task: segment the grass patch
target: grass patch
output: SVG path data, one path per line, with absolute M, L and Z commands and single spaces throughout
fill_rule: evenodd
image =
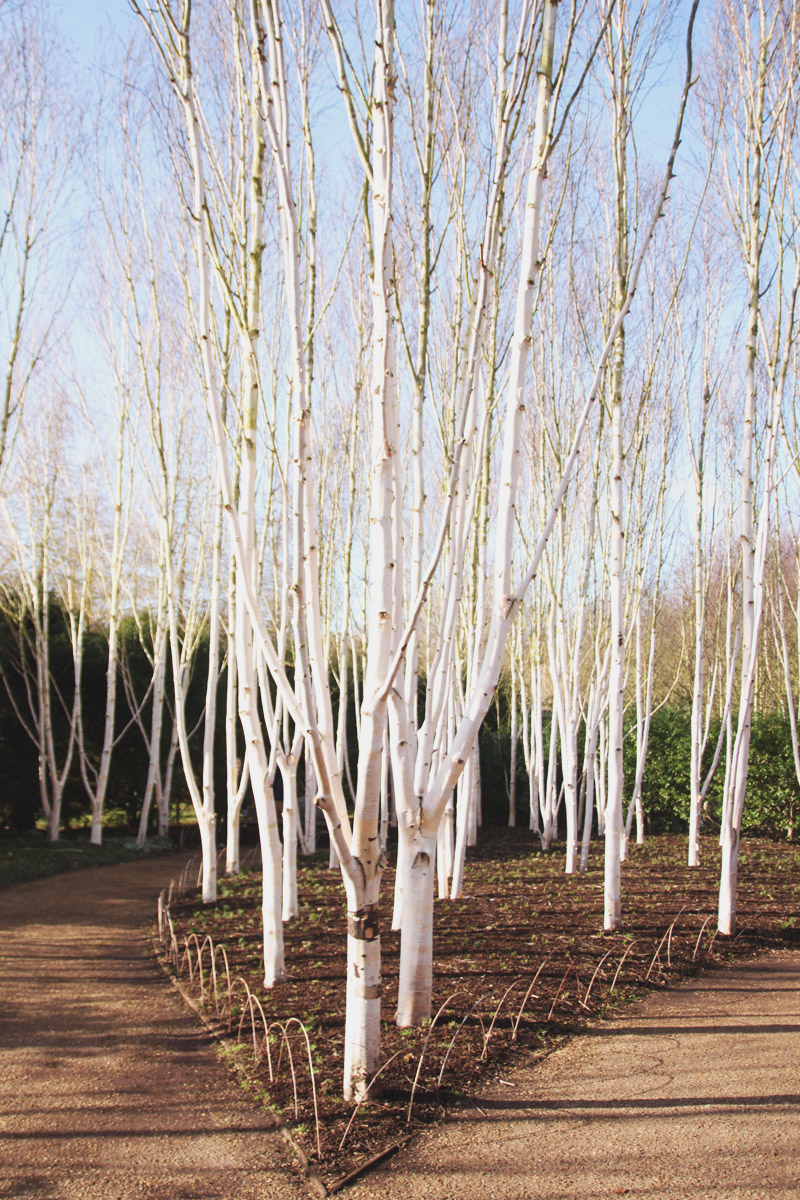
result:
M 88 832 L 64 837 L 56 843 L 48 842 L 43 832 L 35 831 L 28 834 L 12 834 L 0 831 L 0 888 L 89 867 L 109 865 L 140 860 L 144 855 L 172 850 L 169 842 L 164 838 L 151 837 L 143 848 L 136 847 L 135 839 L 128 837 L 108 837 L 101 846 L 90 845 Z

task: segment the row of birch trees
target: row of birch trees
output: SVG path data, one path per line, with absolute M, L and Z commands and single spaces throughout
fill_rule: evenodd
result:
M 549 0 L 336 4 L 331 0 L 129 0 L 136 21 L 70 113 L 51 81 L 65 71 L 46 7 L 0 5 L 3 63 L 0 163 L 6 220 L 0 232 L 5 400 L 0 415 L 5 688 L 38 758 L 41 806 L 51 838 L 59 835 L 64 784 L 79 771 L 99 842 L 118 742 L 135 732 L 148 763 L 139 830 L 167 831 L 174 776 L 180 773 L 201 832 L 203 900 L 214 902 L 218 864 L 238 871 L 240 814 L 253 805 L 262 855 L 264 986 L 286 978 L 282 925 L 297 914 L 296 863 L 324 827 L 348 914 L 345 1095 L 363 1097 L 380 1063 L 381 919 L 402 933 L 397 1023 L 414 1026 L 431 1017 L 434 896 L 458 897 L 483 806 L 478 734 L 501 685 L 510 714 L 509 813 L 515 821 L 518 758 L 528 779 L 530 827 L 546 850 L 563 833 L 568 874 L 586 869 L 594 832 L 604 837 L 604 928 L 623 922 L 620 864 L 646 829 L 642 794 L 653 711 L 674 702 L 691 708 L 689 863 L 697 863 L 711 778 L 724 769 L 719 929 L 732 933 L 752 712 L 767 695 L 789 715 L 798 780 L 797 399 L 797 103 L 800 12 L 792 1 Z M 88 635 L 104 628 L 105 700 L 102 728 L 87 736 L 82 668 Z M 72 661 L 68 687 L 51 670 L 52 637 L 60 621 Z M 395 895 L 381 895 L 391 826 L 396 827 Z M 623 805 L 623 749 L 635 742 L 635 774 Z M 225 795 L 219 796 L 215 754 L 223 730 Z M 132 626 L 147 677 L 130 669 Z

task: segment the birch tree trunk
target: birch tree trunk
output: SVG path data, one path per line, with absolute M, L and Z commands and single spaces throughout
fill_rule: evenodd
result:
M 606 799 L 605 824 L 604 929 L 612 932 L 621 926 L 620 861 L 623 833 L 623 766 L 625 654 L 624 604 L 625 588 L 624 573 L 625 555 L 623 501 L 623 480 L 624 464 L 622 404 L 625 363 L 625 334 L 621 326 L 615 343 L 611 389 L 611 477 L 610 492 L 611 526 L 609 576 L 610 655 L 608 718 L 608 786 Z M 622 310 L 628 285 L 627 112 L 630 71 L 626 38 L 627 3 L 623 0 L 612 22 L 614 33 L 609 33 L 609 64 L 612 82 L 615 201 L 615 281 L 613 311 L 616 320 Z
M 162 747 L 162 734 L 164 710 L 168 645 L 167 641 L 166 590 L 164 582 L 160 580 L 159 599 L 153 644 L 153 669 L 151 714 L 149 735 L 147 739 L 148 751 L 148 769 L 137 836 L 137 845 L 141 846 L 145 844 L 152 801 L 155 796 L 157 807 L 159 836 L 168 836 L 168 815 L 165 829 L 162 814 L 164 809 L 161 767 Z
M 369 473 L 369 533 L 363 553 L 365 580 L 365 670 L 353 672 L 353 689 L 362 689 L 358 717 L 359 756 L 352 832 L 345 804 L 333 727 L 326 641 L 320 598 L 320 524 L 311 469 L 313 462 L 297 215 L 291 173 L 289 92 L 283 60 L 285 42 L 277 0 L 250 0 L 251 39 L 277 194 L 291 372 L 291 547 L 294 677 L 291 684 L 261 612 L 246 507 L 234 505 L 215 359 L 209 260 L 214 257 L 220 290 L 225 290 L 204 184 L 204 125 L 200 121 L 189 46 L 189 6 L 177 17 L 162 4 L 158 29 L 151 9 L 144 14 L 182 109 L 192 170 L 198 339 L 222 493 L 236 562 L 240 613 L 246 612 L 261 671 L 266 663 L 290 721 L 302 732 L 313 758 L 318 798 L 343 875 L 348 911 L 347 1005 L 344 1091 L 349 1098 L 366 1096 L 379 1062 L 380 986 L 379 890 L 382 872 L 380 801 L 387 720 L 394 796 L 403 849 L 402 930 L 398 1019 L 415 1023 L 431 1013 L 432 907 L 435 848 L 441 821 L 467 763 L 476 761 L 478 731 L 496 690 L 511 624 L 537 571 L 578 455 L 590 412 L 595 410 L 608 359 L 632 297 L 641 261 L 666 198 L 675 150 L 620 311 L 603 347 L 538 541 L 516 587 L 512 576 L 520 497 L 519 459 L 534 304 L 549 240 L 540 236 L 544 183 L 556 133 L 555 117 L 578 15 L 573 8 L 559 65 L 555 64 L 557 0 L 522 4 L 516 46 L 497 74 L 507 79 L 496 114 L 494 164 L 472 295 L 466 348 L 459 347 L 443 504 L 430 558 L 405 606 L 405 566 L 402 440 L 395 347 L 397 308 L 393 229 L 395 72 L 394 11 L 390 0 L 379 0 L 372 79 L 360 88 L 351 82 L 355 67 L 326 0 L 323 11 L 347 118 L 368 185 L 369 219 L 364 231 L 373 261 Z M 485 328 L 491 273 L 496 268 L 504 189 L 510 176 L 510 147 L 524 117 L 526 93 L 539 51 L 536 105 L 504 418 L 491 612 L 487 631 L 466 654 L 462 619 L 478 592 L 464 585 L 491 430 L 481 403 Z M 437 572 L 442 576 L 442 620 L 428 619 L 431 634 L 424 720 L 417 730 L 416 691 L 407 658 Z M 241 645 L 237 667 L 242 708 L 250 704 L 253 733 L 257 718 L 252 646 Z M 247 747 L 254 790 L 268 787 L 268 764 Z M 242 407 L 246 411 L 258 364 L 243 346 L 250 373 Z M 250 340 L 257 330 L 248 295 L 244 325 Z M 448 708 L 457 688 L 467 688 L 453 715 L 452 737 Z M 323 565 L 329 590 L 333 571 L 329 557 Z M 465 779 L 461 786 L 470 798 L 478 793 Z
M 3 586 L 6 611 L 17 641 L 16 654 L 7 667 L 22 681 L 27 712 L 17 702 L 11 680 L 5 668 L 1 670 L 8 698 L 23 729 L 35 746 L 38 763 L 39 798 L 46 824 L 48 842 L 60 839 L 63 796 L 78 744 L 81 719 L 81 677 L 90 580 L 75 578 L 74 530 L 69 523 L 73 515 L 68 502 L 65 510 L 66 524 L 56 529 L 56 517 L 64 488 L 69 489 L 64 464 L 59 458 L 61 411 L 56 403 L 39 414 L 36 423 L 19 434 L 24 466 L 11 501 L 22 506 L 15 520 L 7 497 L 1 502 L 7 537 L 17 579 L 14 587 Z M 60 615 L 64 619 L 72 660 L 71 695 L 63 695 L 54 674 L 52 660 L 53 632 Z M 62 714 L 66 727 L 63 737 L 58 726 Z
M 765 576 L 770 513 L 775 485 L 775 470 L 785 382 L 796 341 L 795 315 L 800 275 L 800 262 L 794 254 L 794 279 L 789 283 L 789 261 L 786 257 L 787 231 L 797 220 L 793 194 L 779 184 L 782 172 L 793 169 L 793 132 L 796 119 L 797 23 L 790 25 L 791 48 L 786 55 L 775 48 L 783 36 L 781 7 L 759 0 L 751 12 L 730 14 L 734 24 L 736 57 L 722 67 L 729 72 L 735 127 L 731 135 L 738 177 L 729 172 L 729 200 L 740 240 L 748 290 L 747 315 L 744 351 L 744 394 L 741 475 L 742 670 L 737 724 L 723 814 L 721 875 L 719 899 L 719 931 L 730 935 L 735 931 L 739 844 L 748 770 L 749 747 L 760 634 L 763 621 Z M 760 334 L 763 341 L 766 370 L 766 433 L 760 455 L 762 472 L 761 499 L 757 508 L 754 476 L 758 386 L 758 351 Z M 762 300 L 762 269 L 770 227 L 774 228 L 770 328 Z M 736 103 L 740 96 L 744 115 L 743 128 Z

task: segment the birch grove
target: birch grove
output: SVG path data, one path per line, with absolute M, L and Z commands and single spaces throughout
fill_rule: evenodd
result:
M 773 504 L 784 392 L 795 345 L 797 295 L 800 284 L 800 262 L 792 236 L 787 233 L 796 220 L 794 159 L 791 151 L 795 127 L 798 13 L 785 23 L 782 8 L 759 1 L 743 14 L 730 12 L 730 39 L 719 47 L 723 71 L 718 102 L 727 207 L 737 235 L 748 291 L 745 333 L 741 457 L 741 514 L 742 662 L 736 730 L 723 806 L 722 842 L 723 856 L 719 903 L 719 926 L 722 933 L 734 933 L 739 842 L 745 794 L 755 679 L 765 604 L 764 591 L 770 515 Z M 762 422 L 761 479 L 755 477 L 757 421 Z M 766 271 L 771 271 L 775 280 L 768 307 L 761 293 Z M 730 118 L 744 112 L 744 122 Z
M 38 817 L 55 840 L 80 800 L 95 843 L 124 791 L 137 842 L 169 834 L 182 803 L 201 846 L 203 901 L 214 903 L 217 871 L 239 872 L 251 813 L 261 859 L 264 987 L 279 987 L 292 973 L 283 928 L 298 915 L 298 855 L 321 852 L 340 875 L 347 918 L 347 1009 L 343 1093 L 363 1100 L 381 1066 L 381 928 L 400 931 L 397 1024 L 416 1027 L 433 1016 L 435 903 L 470 895 L 470 852 L 485 823 L 507 822 L 535 853 L 563 853 L 567 875 L 603 869 L 602 928 L 625 926 L 624 862 L 662 818 L 652 811 L 659 719 L 686 720 L 688 740 L 671 824 L 688 832 L 690 865 L 722 841 L 719 930 L 734 933 L 739 841 L 747 827 L 749 746 L 755 719 L 779 710 L 800 781 L 797 412 L 797 6 L 776 1 L 524 0 L 350 4 L 318 0 L 131 0 L 131 44 L 104 50 L 113 66 L 72 120 L 41 81 L 64 67 L 44 30 L 50 9 L 0 5 L 4 105 L 0 125 L 4 397 L 0 404 L 0 697 L 38 766 Z M 794 800 L 784 826 L 795 835 Z

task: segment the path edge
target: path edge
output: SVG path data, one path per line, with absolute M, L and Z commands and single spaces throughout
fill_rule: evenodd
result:
M 208 1017 L 181 982 L 169 969 L 157 936 L 152 930 L 148 930 L 144 939 L 161 974 L 171 985 L 185 1005 L 194 1014 L 206 1035 L 220 1046 L 224 1039 L 221 1031 Z M 315 1171 L 301 1146 L 281 1118 L 269 1109 L 263 1107 L 262 1112 L 268 1123 L 281 1137 L 284 1143 L 294 1156 L 312 1195 L 320 1200 L 325 1200 L 331 1193 L 321 1178 Z M 225 1056 L 225 1062 L 231 1074 L 251 1083 L 257 1082 L 245 1064 Z

